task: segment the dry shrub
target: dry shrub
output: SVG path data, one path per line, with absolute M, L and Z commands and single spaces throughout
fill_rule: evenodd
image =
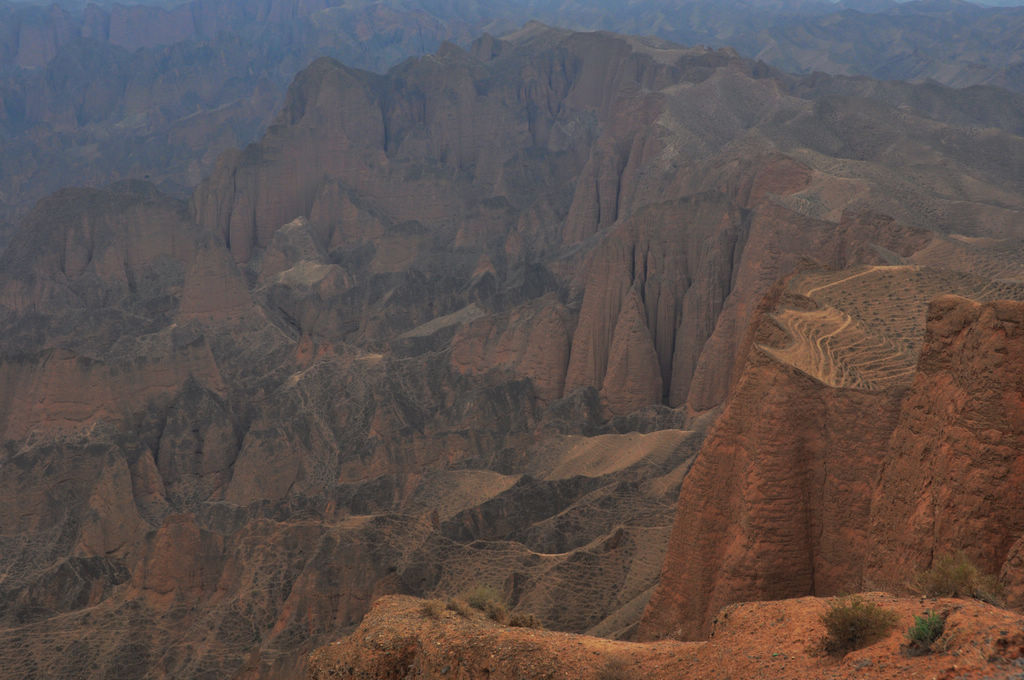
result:
M 472 607 L 485 612 L 489 603 L 501 603 L 505 600 L 498 591 L 493 587 L 482 585 L 476 585 L 463 594 L 463 598 Z
M 832 655 L 841 656 L 851 651 L 865 647 L 886 637 L 897 624 L 898 614 L 857 597 L 842 599 L 832 604 L 828 611 L 820 617 L 828 632 L 822 642 L 823 651 Z
M 483 610 L 486 615 L 491 619 L 499 623 L 506 625 L 510 623 L 510 615 L 506 605 L 501 602 L 491 600 L 486 603 Z
M 445 603 L 437 599 L 429 599 L 423 603 L 421 611 L 426 618 L 436 619 L 440 619 L 445 609 Z
M 463 598 L 470 606 L 483 612 L 491 619 L 502 624 L 507 624 L 509 620 L 509 613 L 503 597 L 497 590 L 489 586 L 477 585 L 464 593 Z
M 446 609 L 453 611 L 464 618 L 471 618 L 474 609 L 464 600 L 459 598 L 449 598 L 446 604 Z
M 630 680 L 632 675 L 629 671 L 629 664 L 623 657 L 614 657 L 609 659 L 598 672 L 597 676 L 598 680 Z
M 533 613 L 514 612 L 509 615 L 508 625 L 515 627 L 519 627 L 540 629 L 544 628 L 541 622 Z
M 993 604 L 1001 604 L 1003 597 L 1003 588 L 996 576 L 983 574 L 963 551 L 945 555 L 935 559 L 931 568 L 918 574 L 913 581 L 913 588 L 921 594 L 930 597 L 944 597 L 973 598 Z
M 489 586 L 477 585 L 462 593 L 461 597 L 449 600 L 448 609 L 454 609 L 453 603 L 457 603 L 458 607 L 465 607 L 465 612 L 455 608 L 462 616 L 469 617 L 473 609 L 481 611 L 489 618 L 501 624 L 521 627 L 542 628 L 541 622 L 532 614 L 526 613 L 511 613 L 504 598 L 499 591 Z

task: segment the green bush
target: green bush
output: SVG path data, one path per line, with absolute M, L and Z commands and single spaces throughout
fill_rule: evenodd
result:
M 915 590 L 928 597 L 945 597 L 974 598 L 997 605 L 1002 601 L 1003 589 L 996 576 L 983 574 L 963 551 L 952 554 L 943 555 L 935 560 L 931 568 L 918 574 L 913 583 Z
M 913 627 L 909 629 L 907 636 L 909 640 L 908 651 L 911 655 L 925 654 L 931 651 L 932 644 L 943 634 L 945 626 L 945 616 L 929 611 L 920 616 L 915 615 Z
M 832 604 L 828 611 L 820 617 L 828 635 L 822 640 L 824 651 L 829 654 L 840 656 L 878 641 L 887 636 L 897 623 L 897 613 L 882 608 L 875 604 L 867 602 L 858 597 L 842 599 Z

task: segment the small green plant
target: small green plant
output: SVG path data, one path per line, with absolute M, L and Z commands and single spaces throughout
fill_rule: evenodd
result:
M 956 553 L 941 556 L 934 561 L 931 568 L 918 574 L 913 582 L 914 589 L 921 594 L 930 597 L 947 597 L 972 598 L 995 604 L 1001 603 L 1003 596 L 1003 588 L 996 576 L 983 574 L 965 553 L 961 551 Z
M 920 655 L 930 653 L 933 643 L 944 633 L 945 623 L 945 616 L 929 610 L 920 616 L 915 615 L 914 624 L 907 633 L 908 641 L 907 652 L 912 655 Z
M 440 619 L 445 609 L 445 603 L 437 599 L 429 599 L 423 602 L 421 611 L 424 617 L 435 619 Z
M 825 652 L 832 655 L 841 656 L 851 651 L 865 647 L 886 637 L 896 625 L 897 621 L 896 613 L 857 597 L 841 599 L 832 604 L 826 613 L 820 617 L 828 633 L 822 641 L 822 647 Z

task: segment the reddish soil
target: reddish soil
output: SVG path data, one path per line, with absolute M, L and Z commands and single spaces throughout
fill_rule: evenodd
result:
M 914 678 L 943 680 L 1012 678 L 1024 675 L 1024 617 L 974 600 L 898 598 L 883 593 L 868 593 L 863 598 L 899 613 L 899 623 L 885 639 L 840 658 L 816 652 L 825 630 L 819 618 L 833 600 L 811 598 L 739 604 L 724 608 L 717 617 L 712 637 L 704 642 L 663 641 L 634 643 L 539 630 L 503 626 L 475 611 L 469 619 L 447 609 L 436 617 L 427 612 L 425 600 L 389 595 L 377 601 L 359 628 L 349 637 L 325 646 L 312 655 L 306 672 L 309 680 L 333 678 L 488 678 L 495 680 L 642 678 L 649 680 L 685 680 L 734 678 L 784 680 L 842 679 L 899 680 Z M 929 610 L 948 613 L 946 628 L 931 654 L 911 657 L 903 649 L 914 615 Z

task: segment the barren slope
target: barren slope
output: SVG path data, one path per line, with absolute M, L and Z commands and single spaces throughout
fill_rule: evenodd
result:
M 813 647 L 825 632 L 819 618 L 830 602 L 812 598 L 737 605 L 723 610 L 717 619 L 714 636 L 707 642 L 632 643 L 504 626 L 488 620 L 478 611 L 468 619 L 446 610 L 437 619 L 425 614 L 423 600 L 389 597 L 380 599 L 354 634 L 320 649 L 310 659 L 306 677 L 315 680 L 337 677 L 373 678 L 417 676 L 427 679 L 451 677 L 486 677 L 500 679 L 585 679 L 610 677 L 646 677 L 655 680 L 690 680 L 734 677 L 781 680 L 927 678 L 1011 678 L 1021 671 L 1022 616 L 973 601 L 899 599 L 876 593 L 865 597 L 899 614 L 899 625 L 886 639 L 837 659 L 813 655 Z M 910 658 L 900 650 L 904 631 L 924 609 L 950 613 L 940 653 Z

